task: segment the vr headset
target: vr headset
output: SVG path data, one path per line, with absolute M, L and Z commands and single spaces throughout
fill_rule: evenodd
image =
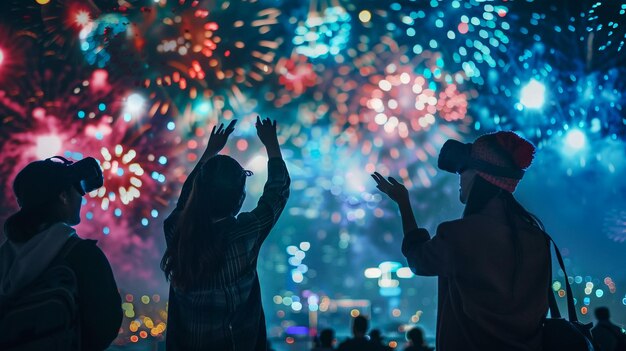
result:
M 55 162 L 54 159 L 60 160 L 66 167 L 64 177 L 70 184 L 74 185 L 82 196 L 103 186 L 104 179 L 102 170 L 97 160 L 92 157 L 88 157 L 76 162 L 73 162 L 60 156 L 55 156 L 45 160 L 49 162 Z
M 471 157 L 472 144 L 468 143 L 464 144 L 456 140 L 450 139 L 444 143 L 438 158 L 438 168 L 447 172 L 460 174 L 465 170 L 470 168 L 487 173 L 491 175 L 515 179 L 522 179 L 525 171 L 521 169 L 500 166 L 492 164 L 482 160 L 476 159 Z

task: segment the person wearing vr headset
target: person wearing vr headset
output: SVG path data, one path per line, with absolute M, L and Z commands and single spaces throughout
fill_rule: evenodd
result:
M 31 162 L 17 174 L 13 184 L 14 193 L 20 209 L 6 220 L 3 231 L 7 239 L 0 247 L 0 320 L 13 326 L 15 334 L 27 331 L 23 336 L 4 335 L 18 339 L 8 341 L 0 336 L 0 342 L 6 342 L 0 348 L 29 349 L 40 349 L 33 345 L 44 344 L 46 350 L 66 349 L 91 350 L 105 350 L 117 336 L 122 319 L 121 300 L 109 262 L 94 240 L 84 240 L 78 237 L 73 226 L 80 223 L 80 212 L 83 195 L 103 186 L 102 170 L 94 158 L 89 157 L 74 163 L 58 156 L 44 160 Z M 58 329 L 45 332 L 48 326 L 38 324 L 59 320 L 68 309 L 77 316 L 69 316 L 72 330 L 73 336 L 61 335 L 53 336 L 62 332 Z M 56 309 L 53 302 L 69 290 L 63 309 Z M 58 265 L 69 269 L 69 277 L 49 272 Z M 37 314 L 35 318 L 26 318 L 30 313 Z
M 282 156 L 276 132 L 276 122 L 257 117 L 256 126 L 258 137 L 266 149 L 268 158 L 268 177 L 257 205 L 252 211 L 239 213 L 246 195 L 245 188 L 246 178 L 253 173 L 244 169 L 236 160 L 228 156 L 218 154 L 224 147 L 235 126 L 235 119 L 225 129 L 223 124 L 213 128 L 205 152 L 184 183 L 176 208 L 165 221 L 164 228 L 167 247 L 161 263 L 161 267 L 170 283 L 167 336 L 166 345 L 167 350 L 267 350 L 266 327 L 256 266 L 261 246 L 282 213 L 289 196 L 290 178 Z
M 377 188 L 386 194 L 399 205 L 404 233 L 402 251 L 414 273 L 424 276 L 438 276 L 437 350 L 540 350 L 542 339 L 541 327 L 548 308 L 548 293 L 551 279 L 549 246 L 541 222 L 518 202 L 512 194 L 533 160 L 535 148 L 531 143 L 512 132 L 503 131 L 480 136 L 474 143 L 466 144 L 450 139 L 442 147 L 438 161 L 439 169 L 460 175 L 460 200 L 465 206 L 463 218 L 439 224 L 435 237 L 431 237 L 426 229 L 418 227 L 412 209 L 407 189 L 393 177 L 385 178 L 377 172 L 372 175 L 377 184 Z

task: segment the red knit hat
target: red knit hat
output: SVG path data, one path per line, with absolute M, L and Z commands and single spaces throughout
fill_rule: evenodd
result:
M 471 157 L 480 160 L 499 166 L 517 168 L 524 170 L 530 166 L 534 157 L 535 147 L 532 143 L 511 131 L 501 131 L 483 135 L 476 139 L 471 148 Z M 476 171 L 480 176 L 489 182 L 499 187 L 513 193 L 520 179 L 516 179 L 492 175 L 483 171 Z

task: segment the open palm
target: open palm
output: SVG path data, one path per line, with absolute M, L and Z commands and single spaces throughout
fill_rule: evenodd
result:
M 219 127 L 215 126 L 213 128 L 207 145 L 206 152 L 210 154 L 216 154 L 223 149 L 231 133 L 234 131 L 237 120 L 232 120 L 225 129 L 223 123 L 220 124 Z
M 399 203 L 408 200 L 408 191 L 404 185 L 400 183 L 393 177 L 389 177 L 386 180 L 379 172 L 375 172 L 370 176 L 375 180 L 377 184 L 377 188 L 390 197 L 394 202 Z

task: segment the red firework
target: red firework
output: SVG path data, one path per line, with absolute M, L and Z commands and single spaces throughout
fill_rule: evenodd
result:
M 306 56 L 294 54 L 289 58 L 281 58 L 278 62 L 275 69 L 276 72 L 279 76 L 279 83 L 285 87 L 288 91 L 292 92 L 294 97 L 300 96 L 303 93 L 308 89 L 316 85 L 318 76 L 314 70 L 313 66 L 308 60 Z

